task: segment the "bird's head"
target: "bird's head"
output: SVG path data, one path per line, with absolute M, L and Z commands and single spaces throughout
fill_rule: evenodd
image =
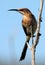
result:
M 32 13 L 31 12 L 29 9 L 25 8 L 20 8 L 22 9 L 10 9 L 7 11 L 16 11 L 22 14 L 23 15 L 27 15 L 27 16 Z

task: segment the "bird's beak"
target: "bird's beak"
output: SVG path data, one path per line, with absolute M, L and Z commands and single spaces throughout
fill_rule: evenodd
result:
M 7 11 L 16 11 L 22 14 L 23 14 L 22 10 L 21 12 L 20 9 L 10 9 Z
M 7 11 L 20 11 L 17 9 L 10 9 Z

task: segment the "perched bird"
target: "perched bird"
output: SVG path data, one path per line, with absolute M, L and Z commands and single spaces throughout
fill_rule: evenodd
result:
M 16 11 L 22 14 L 23 16 L 22 22 L 22 26 L 26 35 L 26 41 L 21 55 L 20 60 L 21 61 L 25 58 L 27 49 L 27 42 L 28 44 L 31 37 L 31 31 L 32 31 L 33 35 L 35 33 L 37 26 L 37 22 L 35 17 L 32 13 L 28 8 L 22 8 L 20 9 L 10 9 L 7 11 Z M 31 29 L 32 29 L 32 30 L 31 30 Z

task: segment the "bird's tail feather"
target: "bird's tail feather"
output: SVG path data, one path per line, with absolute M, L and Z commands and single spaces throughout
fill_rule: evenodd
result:
M 25 58 L 27 49 L 27 43 L 28 42 L 29 44 L 30 36 L 29 38 L 28 36 L 27 41 L 25 44 L 23 50 L 22 55 L 21 53 L 20 61 L 21 61 Z
M 20 58 L 20 61 L 24 59 L 26 55 L 27 48 L 27 44 L 25 43 L 22 54 Z

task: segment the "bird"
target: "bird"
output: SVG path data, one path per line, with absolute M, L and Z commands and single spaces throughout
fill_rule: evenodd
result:
M 36 31 L 37 27 L 37 21 L 33 13 L 27 8 L 21 8 L 19 9 L 10 9 L 7 11 L 16 11 L 22 14 L 23 18 L 22 16 L 22 27 L 25 33 L 26 37 L 26 41 L 21 55 L 20 60 L 20 61 L 24 60 L 26 55 L 27 49 L 28 48 L 27 43 L 29 43 L 30 39 L 32 36 L 31 37 L 31 32 L 32 30 L 32 34 L 33 36 Z

